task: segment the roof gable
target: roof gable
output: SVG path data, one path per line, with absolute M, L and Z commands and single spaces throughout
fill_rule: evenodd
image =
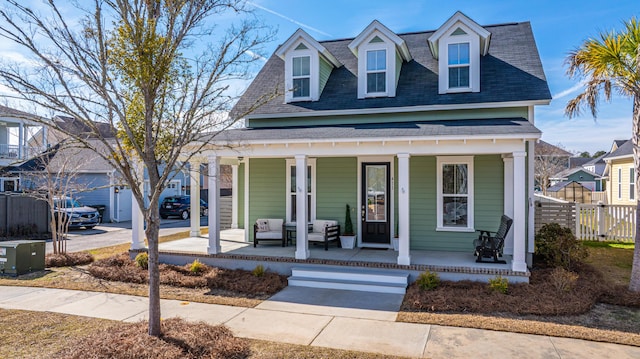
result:
M 463 29 L 466 28 L 480 37 L 480 47 L 481 55 L 485 56 L 488 52 L 491 37 L 491 33 L 458 10 L 454 15 L 447 20 L 443 25 L 428 38 L 428 42 L 433 56 L 437 59 L 438 57 L 438 43 L 440 39 L 446 35 L 456 34 L 461 30 L 464 34 L 468 33 Z
M 343 65 L 323 46 L 316 40 L 303 30 L 299 28 L 287 41 L 278 47 L 275 53 L 277 56 L 284 60 L 287 52 L 291 50 L 294 45 L 299 46 L 299 41 L 304 41 L 306 47 L 310 47 L 316 50 L 330 63 L 335 67 L 339 67 Z
M 354 55 L 358 55 L 357 49 L 373 34 L 377 32 L 388 39 L 390 41 L 395 44 L 397 50 L 405 61 L 411 61 L 412 57 L 405 41 L 377 20 L 373 20 L 355 39 L 349 43 L 348 47 Z M 371 40 L 375 40 L 375 36 L 374 38 Z

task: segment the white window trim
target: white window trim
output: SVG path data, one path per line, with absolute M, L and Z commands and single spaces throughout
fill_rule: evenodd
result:
M 474 156 L 438 156 L 436 169 L 437 173 L 437 218 L 436 231 L 463 232 L 475 232 L 474 223 Z M 447 227 L 443 225 L 443 206 L 442 202 L 444 197 L 442 191 L 442 170 L 444 164 L 466 164 L 468 169 L 467 188 L 468 191 L 467 196 L 467 227 Z
M 439 94 L 473 92 L 480 92 L 480 38 L 475 32 L 463 24 L 460 23 L 451 27 L 445 34 L 443 38 L 439 42 Z M 449 68 L 448 61 L 448 44 L 469 43 L 469 71 L 470 75 L 469 82 L 470 87 L 464 88 L 449 88 L 449 79 L 448 72 Z M 465 35 L 451 35 L 459 27 L 468 34 Z
M 622 168 L 618 168 L 618 199 L 622 199 Z
M 292 87 L 291 85 L 292 99 L 295 101 L 302 100 L 300 99 L 308 100 L 312 97 L 310 96 L 300 96 L 296 97 L 295 94 L 295 89 L 293 85 L 294 81 L 298 79 L 303 79 L 308 78 L 309 80 L 309 94 L 311 94 L 311 68 L 309 68 L 309 74 L 307 75 L 301 75 L 299 76 L 293 75 L 293 71 L 292 72 Z M 292 70 L 293 70 L 293 60 L 297 58 L 309 58 L 309 66 L 311 66 L 311 56 L 306 55 L 302 55 L 300 56 L 292 56 Z
M 395 97 L 396 93 L 396 83 L 395 79 L 396 65 L 396 47 L 394 42 L 389 39 L 379 31 L 373 31 L 358 48 L 358 99 L 381 97 Z M 386 50 L 386 92 L 367 93 L 367 51 Z M 369 43 L 376 36 L 380 38 L 384 42 Z
M 285 190 L 286 202 L 286 223 L 293 223 L 291 219 L 291 194 L 290 190 L 291 186 L 291 172 L 293 167 L 297 165 L 295 159 L 286 159 L 286 186 Z M 307 166 L 311 168 L 311 209 L 310 218 L 308 218 L 309 223 L 313 222 L 316 218 L 316 158 L 307 158 Z
M 312 45 L 301 39 L 293 47 L 294 49 L 302 43 L 307 47 L 307 49 L 297 50 L 291 50 L 286 53 L 285 58 L 285 103 L 304 101 L 317 101 L 319 98 L 319 53 Z M 310 59 L 310 81 L 309 97 L 293 97 L 293 57 L 303 57 L 307 55 Z
M 629 167 L 629 191 L 628 198 L 629 196 L 629 201 L 635 201 L 635 178 L 634 167 Z

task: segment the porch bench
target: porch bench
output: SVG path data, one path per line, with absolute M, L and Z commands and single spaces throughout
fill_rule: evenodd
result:
M 496 263 L 506 264 L 506 261 L 497 259 L 501 256 L 502 258 L 505 238 L 513 222 L 511 218 L 505 215 L 502 215 L 500 225 L 497 232 L 493 232 L 486 230 L 476 230 L 480 233 L 478 238 L 474 242 L 475 250 L 474 255 L 477 256 L 476 262 L 484 262 L 482 258 L 493 258 L 493 262 Z
M 328 251 L 328 246 L 330 241 L 336 241 L 339 246 L 340 244 L 339 240 L 340 226 L 337 221 L 333 220 L 315 220 L 312 223 L 311 233 L 310 231 L 307 235 L 307 240 L 310 242 L 317 242 L 324 243 L 324 249 Z
M 255 248 L 260 241 L 271 241 L 278 240 L 282 242 L 282 247 L 286 247 L 286 239 L 284 221 L 283 219 L 257 219 L 254 225 L 254 238 L 253 245 Z

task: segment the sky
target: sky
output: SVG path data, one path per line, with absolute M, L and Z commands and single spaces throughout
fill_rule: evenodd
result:
M 397 33 L 435 30 L 459 10 L 481 25 L 527 21 L 531 23 L 543 66 L 553 99 L 549 106 L 536 106 L 536 125 L 543 133 L 542 139 L 573 152 L 609 150 L 614 139 L 629 139 L 631 135 L 631 123 L 632 105 L 631 101 L 616 95 L 611 103 L 601 102 L 597 120 L 587 111 L 581 115 L 571 119 L 564 115 L 564 109 L 568 101 L 582 90 L 580 81 L 567 78 L 564 62 L 569 52 L 590 37 L 594 37 L 600 32 L 621 29 L 622 22 L 634 16 L 640 17 L 640 0 L 556 0 L 552 1 L 544 0 L 400 0 L 390 1 L 368 0 L 294 0 L 250 0 L 247 6 L 254 9 L 257 16 L 276 31 L 275 40 L 264 45 L 263 55 L 268 57 L 300 27 L 319 41 L 355 37 L 375 19 Z M 27 61 L 19 51 L 5 41 L 0 41 L 0 58 L 22 61 Z M 238 94 L 247 86 L 247 82 L 238 83 L 235 90 Z M 30 0 L 30 6 L 42 6 L 42 0 Z
M 355 37 L 375 18 L 396 33 L 435 30 L 459 10 L 481 25 L 530 21 L 553 99 L 549 106 L 537 106 L 535 111 L 536 125 L 543 133 L 542 139 L 553 144 L 559 144 L 571 152 L 575 152 L 609 150 L 614 139 L 631 139 L 631 124 L 632 102 L 617 95 L 611 103 L 601 102 L 596 120 L 588 110 L 581 115 L 570 119 L 564 115 L 564 109 L 568 101 L 582 91 L 580 81 L 569 79 L 566 75 L 565 59 L 570 51 L 574 50 L 587 39 L 602 32 L 620 29 L 623 21 L 635 16 L 640 18 L 640 0 L 584 0 L 580 1 L 572 0 L 506 0 L 502 1 L 474 0 L 421 1 L 415 0 L 376 1 L 372 0 L 312 1 L 274 0 L 254 0 L 249 3 L 264 21 L 277 29 L 276 40 L 265 47 L 265 53 L 269 55 L 300 27 L 319 41 Z

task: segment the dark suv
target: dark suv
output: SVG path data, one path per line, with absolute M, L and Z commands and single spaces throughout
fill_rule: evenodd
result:
M 161 218 L 165 219 L 171 216 L 177 216 L 185 220 L 189 218 L 191 209 L 190 204 L 190 196 L 172 196 L 164 198 L 160 206 L 160 214 Z M 200 216 L 208 216 L 208 205 L 205 201 L 201 199 L 200 202 Z

